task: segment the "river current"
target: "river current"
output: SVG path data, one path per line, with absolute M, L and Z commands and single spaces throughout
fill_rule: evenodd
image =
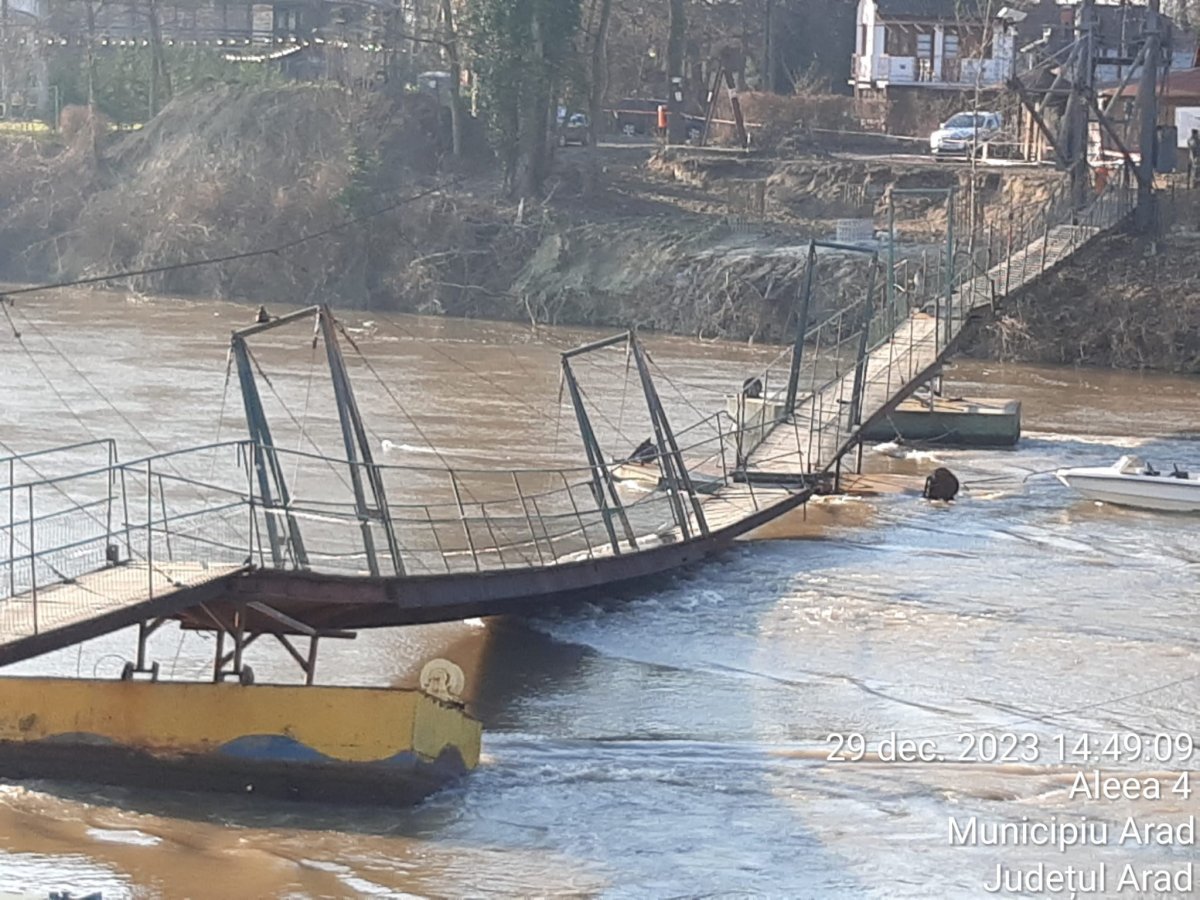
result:
M 1116 841 L 1126 819 L 1179 827 L 1200 809 L 1196 794 L 1171 793 L 1172 780 L 1200 760 L 1072 757 L 1079 735 L 1198 735 L 1200 519 L 1092 505 L 1044 474 L 1061 465 L 1104 464 L 1134 452 L 1159 466 L 1200 465 L 1197 379 L 959 361 L 946 374 L 951 394 L 1022 400 L 1024 436 L 1015 450 L 867 448 L 867 470 L 920 477 L 942 463 L 967 486 L 954 505 L 932 505 L 905 491 L 812 503 L 793 539 L 749 541 L 712 563 L 639 592 L 531 617 L 373 632 L 323 646 L 318 680 L 338 684 L 410 684 L 425 659 L 448 655 L 467 669 L 471 709 L 485 724 L 484 761 L 470 777 L 412 810 L 338 810 L 229 798 L 39 784 L 0 784 L 0 895 L 46 896 L 48 889 L 121 897 L 630 897 L 961 898 L 1026 894 L 988 892 L 999 866 L 1105 869 L 1105 896 L 1195 896 L 1117 884 L 1125 866 L 1174 871 L 1200 859 L 1194 843 Z M 18 452 L 102 435 L 117 437 L 123 458 L 245 434 L 236 384 L 225 384 L 228 330 L 251 322 L 254 310 L 227 304 L 89 294 L 31 298 L 17 304 L 21 340 L 0 335 L 5 388 L 0 423 L 4 443 Z M 361 406 L 387 462 L 433 464 L 439 459 L 502 467 L 579 461 L 574 418 L 559 397 L 558 352 L 597 333 L 352 312 L 344 320 L 393 397 L 346 351 Z M 653 337 L 647 343 L 667 382 L 659 384 L 675 423 L 721 406 L 721 394 L 776 355 L 776 349 Z M 279 394 L 298 409 L 319 366 L 304 329 L 263 339 L 258 355 Z M 996 848 L 954 840 L 974 817 L 977 836 L 998 824 L 1111 823 L 1105 844 L 1061 848 L 1026 839 Z M 135 645 L 128 631 L 13 667 L 12 674 L 115 676 Z M 589 398 L 608 408 L 607 440 L 641 440 L 630 409 L 639 401 L 620 352 L 584 372 Z M 212 639 L 165 627 L 151 649 L 171 677 L 202 678 L 211 665 Z M 1110 768 L 1163 774 L 1161 798 L 1093 798 L 1074 789 L 1077 774 Z M 830 760 L 858 736 L 876 749 L 889 738 L 938 747 L 937 761 Z M 295 682 L 299 674 L 286 654 L 255 646 L 250 658 L 261 681 Z M 331 420 L 314 413 L 312 430 L 333 436 Z

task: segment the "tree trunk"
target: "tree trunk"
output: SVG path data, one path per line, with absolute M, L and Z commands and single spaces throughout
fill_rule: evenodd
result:
M 603 108 L 603 101 L 608 85 L 608 68 L 607 37 L 611 15 L 612 0 L 601 0 L 599 19 L 592 48 L 591 61 L 591 79 L 589 99 L 589 143 L 593 148 L 596 144 L 599 136 L 599 121 Z
M 773 15 L 774 11 L 774 0 L 764 0 L 765 7 L 764 20 L 763 90 L 772 93 L 776 90 L 776 52 Z
M 535 8 L 532 17 L 530 31 L 531 43 L 530 90 L 523 93 L 519 100 L 518 124 L 518 153 L 514 185 L 521 197 L 535 197 L 541 194 L 545 174 L 550 96 L 546 54 L 541 22 Z
M 172 88 L 163 50 L 161 24 L 156 0 L 148 0 L 147 13 L 151 38 L 151 52 L 150 117 L 155 116 L 163 104 L 172 98 Z
M 410 59 L 416 59 L 421 49 L 421 16 L 422 16 L 420 0 L 412 0 L 412 31 L 410 47 Z
M 684 48 L 686 32 L 685 0 L 670 0 L 669 32 L 667 54 L 668 126 L 668 142 L 674 144 L 683 143 L 686 136 L 686 129 L 683 117 L 683 80 Z
M 449 63 L 451 102 L 452 153 L 455 158 L 462 157 L 462 106 L 460 94 L 461 68 L 457 33 L 454 22 L 452 0 L 442 0 L 442 16 L 443 20 L 445 48 Z
M 6 115 L 8 111 L 8 105 L 11 93 L 9 70 L 9 46 L 8 41 L 9 5 L 8 0 L 0 0 L 0 99 L 4 102 Z
M 96 11 L 92 1 L 88 0 L 85 5 L 88 38 L 85 56 L 87 72 L 87 104 L 90 113 L 94 113 L 95 107 L 95 55 L 94 46 L 96 34 Z

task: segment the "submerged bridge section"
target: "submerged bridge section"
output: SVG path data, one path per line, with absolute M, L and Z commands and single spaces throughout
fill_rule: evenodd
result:
M 861 430 L 936 376 L 971 318 L 998 305 L 1128 215 L 1130 193 L 1113 185 L 1082 208 L 1059 193 L 1040 210 L 973 225 L 969 240 L 955 244 L 952 194 L 946 250 L 933 267 L 900 257 L 893 241 L 880 279 L 880 250 L 832 246 L 871 258 L 862 299 L 817 321 L 809 313 L 814 286 L 820 282 L 822 244 L 813 243 L 795 342 L 722 409 L 675 432 L 656 390 L 649 356 L 632 333 L 563 353 L 563 381 L 576 415 L 587 463 L 573 468 L 495 470 L 377 464 L 334 333 L 336 322 L 325 307 L 306 310 L 235 333 L 232 345 L 251 437 L 125 462 L 109 440 L 0 459 L 0 599 L 0 666 L 136 625 L 138 650 L 126 673 L 147 672 L 146 639 L 167 620 L 217 634 L 213 677 L 246 677 L 243 652 L 262 636 L 282 643 L 312 682 L 319 640 L 354 637 L 354 629 L 450 620 L 528 610 L 545 602 L 618 586 L 695 563 L 804 502 L 838 475 Z M 344 448 L 336 458 L 279 447 L 272 435 L 247 342 L 257 332 L 315 318 L 313 349 L 324 338 Z M 612 460 L 594 431 L 572 364 L 582 355 L 620 348 L 637 372 L 653 432 L 646 455 Z

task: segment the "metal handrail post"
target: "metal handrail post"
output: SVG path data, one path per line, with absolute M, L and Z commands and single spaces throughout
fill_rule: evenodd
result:
M 428 503 L 422 506 L 425 513 L 434 541 L 435 546 L 441 558 L 447 574 L 451 573 L 449 558 L 444 549 L 439 536 L 436 523 L 434 522 Z
M 790 362 L 788 386 L 785 398 L 784 415 L 792 415 L 795 405 L 801 366 L 803 361 L 803 347 L 806 339 L 817 257 L 817 241 L 810 241 L 803 290 L 793 346 L 793 354 Z M 763 398 L 765 403 L 769 396 L 764 387 Z
M 164 535 L 168 561 L 173 559 L 173 550 L 170 537 L 170 528 L 165 501 L 165 493 L 162 474 L 159 474 L 158 479 L 160 507 L 163 519 Z
M 132 525 L 129 510 L 129 499 L 126 475 L 126 469 L 123 464 L 120 468 L 122 512 L 124 521 L 124 534 L 126 546 L 126 553 L 129 560 L 132 560 L 133 556 L 131 531 Z
M 721 427 L 720 415 L 719 412 L 715 419 L 718 435 L 718 443 L 720 450 L 723 481 L 727 484 L 729 480 L 724 433 Z
M 146 459 L 146 483 L 147 487 L 146 498 L 146 539 L 147 547 L 146 552 L 148 583 L 148 599 L 153 599 L 154 594 L 153 587 L 153 538 L 152 527 L 153 505 L 152 487 L 153 483 L 152 460 Z
M 453 492 L 469 550 L 471 554 L 475 570 L 480 572 L 480 564 L 468 523 L 454 471 L 450 469 L 449 474 Z
M 534 512 L 541 527 L 543 538 L 546 543 L 550 556 L 554 563 L 558 563 L 558 555 L 554 545 L 553 540 L 546 526 L 545 519 L 538 505 L 536 496 L 532 496 L 529 501 L 533 504 Z
M 107 484 L 108 490 L 106 508 L 106 528 L 105 553 L 109 553 L 108 549 L 112 544 L 112 523 L 114 496 L 114 490 L 116 475 L 114 467 L 116 462 L 115 457 L 115 442 L 111 440 L 107 442 L 108 472 Z
M 507 564 L 504 558 L 504 549 L 497 537 L 490 520 L 486 511 L 486 501 L 478 501 L 481 514 L 495 550 L 501 570 L 507 568 Z M 529 562 L 518 549 L 517 551 L 522 557 L 524 561 Z
M 821 466 L 823 462 L 823 450 L 822 446 L 824 427 L 824 391 L 814 394 L 813 409 L 814 415 L 810 424 L 809 447 L 810 471 L 814 455 L 812 445 L 815 436 L 817 445 L 815 466 Z
M 39 629 L 36 560 L 35 545 L 36 546 L 33 484 L 29 484 L 28 489 L 28 502 L 30 549 L 30 568 L 32 607 L 33 633 L 38 635 Z
M 9 598 L 16 597 L 15 581 L 15 490 L 13 486 L 14 472 L 11 458 L 9 464 L 9 480 L 8 484 L 9 504 L 8 530 L 9 534 L 9 547 L 8 554 L 10 577 L 10 591 Z
M 595 554 L 590 541 L 590 537 L 587 532 L 587 527 L 574 497 L 569 483 L 566 478 L 566 474 L 560 473 L 562 478 L 567 495 L 583 535 L 588 552 L 590 558 L 594 558 Z
M 247 529 L 247 561 L 252 561 L 254 553 L 254 537 L 256 529 L 254 499 L 251 493 L 247 500 L 248 514 Z M 261 558 L 261 545 L 260 548 L 260 566 L 262 561 Z
M 848 431 L 861 423 L 862 406 L 867 386 L 867 373 L 870 356 L 870 331 L 872 322 L 873 300 L 875 285 L 876 264 L 873 262 L 869 275 L 865 316 L 861 331 L 853 383 L 850 414 L 848 422 Z
M 886 286 L 886 303 L 893 316 L 895 312 L 896 265 L 895 250 L 895 211 L 894 196 L 889 190 L 888 197 L 888 278 Z
M 518 498 L 521 504 L 534 548 L 540 564 L 545 566 L 545 560 L 541 550 L 525 498 L 521 490 L 516 471 L 511 473 L 511 475 Z
M 1007 297 L 1010 292 L 1013 242 L 1014 217 L 1016 213 L 1010 205 L 1008 219 L 1008 229 L 1006 259 L 1005 284 L 1005 296 Z
M 744 444 L 745 432 L 745 418 L 746 400 L 744 392 L 738 391 L 736 404 L 737 412 L 737 429 L 735 437 L 735 453 L 736 467 L 740 469 L 745 466 L 746 460 Z
M 954 268 L 955 250 L 954 217 L 956 205 L 955 200 L 955 189 L 952 185 L 948 190 L 947 241 L 947 263 L 946 283 L 944 287 L 946 307 L 946 330 L 945 345 L 948 346 L 952 339 L 953 299 L 956 276 Z

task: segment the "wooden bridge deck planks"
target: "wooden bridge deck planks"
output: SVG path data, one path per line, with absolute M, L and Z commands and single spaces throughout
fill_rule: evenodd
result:
M 785 488 L 735 483 L 731 483 L 703 499 L 702 506 L 709 529 L 715 531 L 733 524 L 752 515 L 760 510 L 780 502 L 791 496 L 794 492 Z
M 794 478 L 808 471 L 821 471 L 833 463 L 852 438 L 848 425 L 850 400 L 853 394 L 855 373 L 852 369 L 840 378 L 800 402 L 791 421 L 777 425 L 749 456 L 747 469 L 753 479 Z M 938 352 L 935 317 L 918 311 L 904 321 L 888 341 L 870 353 L 865 371 L 862 420 L 867 420 L 898 399 L 898 391 L 937 362 Z
M 36 628 L 34 594 L 30 591 L 0 601 L 0 661 L 7 662 L 71 644 L 194 603 L 204 602 L 208 595 L 202 590 L 247 569 L 242 565 L 210 565 L 194 562 L 164 562 L 150 566 L 143 562 L 134 562 L 102 569 L 81 576 L 69 582 L 57 583 L 38 589 L 36 595 Z M 40 648 L 34 653 L 19 653 L 16 646 L 33 641 Z

